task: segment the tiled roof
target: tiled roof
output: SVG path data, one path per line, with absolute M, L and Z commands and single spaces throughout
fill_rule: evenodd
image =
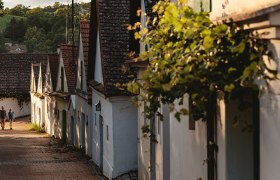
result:
M 59 60 L 59 55 L 57 54 L 49 54 L 48 57 L 50 69 L 51 75 L 51 77 L 53 89 L 55 92 L 57 81 L 58 72 Z
M 47 61 L 47 55 L 45 54 L 10 54 L 6 53 L 4 54 L 0 54 L 0 94 L 28 94 L 30 89 L 31 64 L 46 63 Z
M 80 30 L 82 41 L 83 50 L 84 60 L 85 73 L 86 79 L 87 80 L 88 61 L 88 57 L 89 41 L 89 30 L 90 22 L 88 21 L 81 21 L 80 24 Z
M 102 67 L 104 86 L 104 93 L 106 97 L 124 95 L 129 95 L 129 93 L 116 87 L 116 84 L 126 83 L 134 78 L 130 75 L 136 72 L 130 72 L 124 73 L 122 70 L 124 63 L 128 58 L 128 54 L 130 50 L 130 35 L 127 27 L 130 23 L 130 0 L 117 0 L 119 1 L 111 0 L 97 0 L 96 9 L 91 11 L 97 11 L 96 21 L 90 21 L 95 22 L 98 27 L 99 32 L 100 44 Z M 90 43 L 96 43 L 95 41 Z M 93 56 L 93 57 L 95 61 L 95 57 Z
M 76 84 L 76 76 L 77 76 L 76 72 L 77 62 L 78 48 L 76 45 L 74 48 L 74 60 L 73 57 L 73 46 L 71 45 L 65 44 L 61 44 L 60 47 L 60 49 L 62 56 L 66 78 L 68 89 L 69 93 L 72 94 L 75 92 Z

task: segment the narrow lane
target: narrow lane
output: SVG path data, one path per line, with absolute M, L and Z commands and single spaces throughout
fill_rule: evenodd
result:
M 40 180 L 63 179 L 89 179 L 98 180 L 103 178 L 99 177 L 94 169 L 82 155 L 71 149 L 63 147 L 55 140 L 49 138 L 47 134 L 37 133 L 33 131 L 29 131 L 30 124 L 27 117 L 22 119 L 18 119 L 13 124 L 13 130 L 9 130 L 9 123 L 6 123 L 5 130 L 0 130 L 0 180 L 10 179 L 31 180 L 40 179 Z

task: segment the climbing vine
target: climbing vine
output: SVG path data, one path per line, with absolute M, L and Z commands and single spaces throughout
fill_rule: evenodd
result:
M 162 118 L 162 115 L 157 111 L 160 107 L 161 103 L 169 104 L 170 110 L 175 111 L 175 116 L 179 121 L 181 115 L 192 114 L 195 120 L 206 119 L 206 108 L 212 94 L 221 92 L 228 98 L 245 88 L 259 89 L 255 79 L 260 79 L 268 84 L 269 81 L 277 78 L 277 70 L 269 69 L 269 63 L 272 59 L 270 54 L 267 50 L 267 43 L 255 34 L 232 22 L 213 23 L 209 18 L 209 13 L 205 12 L 196 12 L 186 4 L 186 0 L 179 0 L 175 3 L 165 0 L 161 0 L 151 8 L 155 16 L 148 18 L 145 27 L 139 22 L 128 27 L 129 30 L 135 31 L 135 38 L 140 40 L 146 47 L 146 51 L 140 53 L 139 57 L 135 57 L 135 61 L 147 61 L 148 65 L 139 80 L 128 83 L 127 89 L 131 92 L 138 93 L 140 88 L 141 92 L 138 101 L 145 103 L 145 115 L 150 119 L 156 116 Z M 192 108 L 192 113 L 186 108 L 174 109 L 174 100 L 179 99 L 181 104 L 186 93 L 190 95 L 190 101 Z

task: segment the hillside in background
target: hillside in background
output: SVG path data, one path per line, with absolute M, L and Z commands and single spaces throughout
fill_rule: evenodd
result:
M 18 5 L 11 9 L 7 8 L 4 9 L 4 16 L 0 16 L 0 52 L 6 52 L 10 50 L 4 45 L 7 44 L 11 45 L 17 44 L 27 47 L 27 52 L 48 53 L 56 52 L 57 46 L 58 44 L 69 42 L 68 40 L 72 39 L 72 34 L 68 32 L 66 38 L 66 31 L 71 32 L 72 23 L 71 20 L 72 15 L 71 10 L 68 5 L 64 5 L 57 2 L 52 5 L 43 8 L 39 7 L 33 8 L 26 7 L 22 5 Z M 82 20 L 89 19 L 90 3 L 81 3 L 79 4 L 75 4 L 75 19 L 74 23 L 76 28 L 79 24 L 79 21 Z M 78 37 L 78 33 L 76 29 L 75 34 L 75 43 L 77 43 Z

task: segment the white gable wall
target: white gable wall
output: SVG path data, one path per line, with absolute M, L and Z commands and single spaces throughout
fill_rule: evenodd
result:
M 59 60 L 59 67 L 58 71 L 57 82 L 56 91 L 61 91 L 61 67 L 63 67 L 64 73 L 64 92 L 68 92 L 68 89 L 66 77 L 64 65 L 61 52 L 60 51 Z
M 44 92 L 53 92 L 52 77 L 51 78 L 50 65 L 48 60 L 47 65 L 46 75 L 45 84 L 45 88 Z
M 43 94 L 41 93 L 43 93 L 42 84 L 43 84 L 42 81 L 42 67 L 40 63 L 39 72 L 38 82 L 37 89 L 37 93 Z
M 83 43 L 82 41 L 81 34 L 80 35 L 79 51 L 78 63 L 77 72 L 77 80 L 76 87 L 77 89 L 81 89 L 81 78 L 83 78 L 83 85 L 82 90 L 84 90 L 85 92 L 86 88 L 86 81 L 85 74 L 84 59 L 83 46 L 82 42 Z M 81 62 L 83 62 L 83 77 L 81 77 Z
M 99 34 L 99 30 L 97 33 L 96 51 L 95 64 L 94 79 L 94 80 L 103 84 L 103 78 L 102 71 L 101 58 L 100 45 Z

